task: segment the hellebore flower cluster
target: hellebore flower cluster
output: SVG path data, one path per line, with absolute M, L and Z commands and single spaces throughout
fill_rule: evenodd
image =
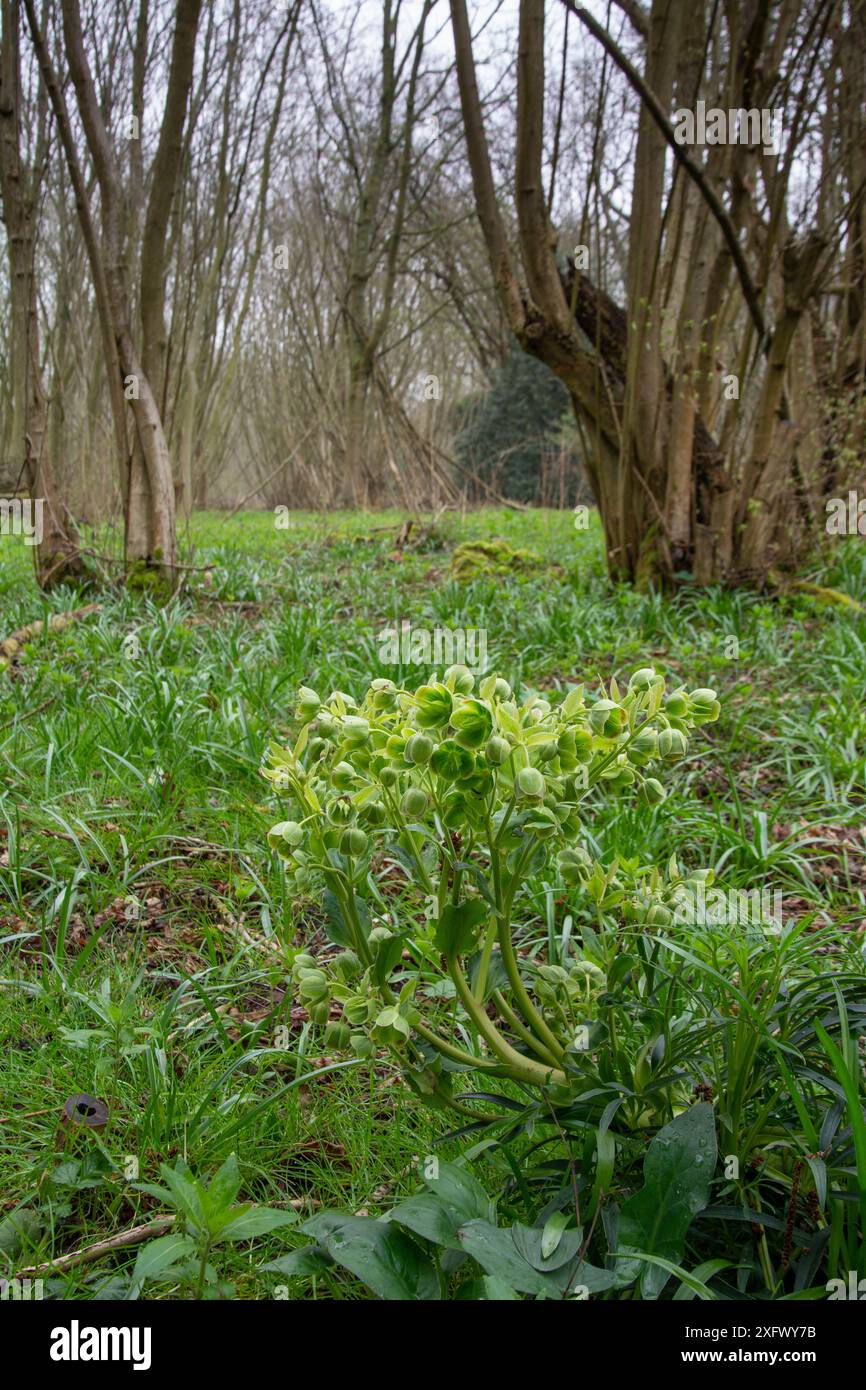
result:
M 580 838 L 593 788 L 657 806 L 667 795 L 658 771 L 686 755 L 692 728 L 717 718 L 720 706 L 712 689 L 666 691 L 664 678 L 649 666 L 636 671 L 623 692 L 614 681 L 594 699 L 579 685 L 555 703 L 534 693 L 521 701 L 500 675 L 476 680 L 467 668 L 458 665 L 413 691 L 385 679 L 374 680 L 360 705 L 341 690 L 324 699 L 302 686 L 296 708 L 299 735 L 290 750 L 272 744 L 264 775 L 292 798 L 292 818 L 272 826 L 267 842 L 282 858 L 295 892 L 321 891 L 337 954 L 294 952 L 291 969 L 295 992 L 330 1049 L 368 1057 L 384 1046 L 397 1054 L 414 1089 L 432 1103 L 449 1103 L 451 1076 L 470 1067 L 541 1087 L 557 1099 L 585 1079 L 588 1042 L 608 985 L 605 971 L 573 947 L 558 960 L 527 961 L 518 950 L 532 882 L 540 876 L 602 908 L 617 902 L 624 918 L 652 927 L 671 917 L 665 903 L 682 880 L 673 860 L 667 880 L 596 863 Z M 385 859 L 395 866 L 406 882 L 387 902 L 375 881 Z

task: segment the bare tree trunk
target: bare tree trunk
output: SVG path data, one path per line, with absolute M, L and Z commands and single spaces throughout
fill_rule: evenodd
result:
M 11 298 L 11 334 L 10 345 L 13 412 L 13 444 L 31 496 L 40 501 L 42 510 L 41 537 L 34 548 L 37 582 L 44 588 L 81 578 L 84 573 L 77 529 L 58 489 L 49 448 L 47 424 L 47 401 L 42 378 L 35 266 L 36 214 L 42 158 L 28 171 L 21 158 L 20 0 L 2 0 L 2 37 L 0 41 L 0 192 L 7 237 Z

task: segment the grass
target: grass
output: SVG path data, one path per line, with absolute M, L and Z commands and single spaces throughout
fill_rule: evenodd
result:
M 483 511 L 419 523 L 399 546 L 400 514 L 293 515 L 288 530 L 276 530 L 270 514 L 196 515 L 186 540 L 187 584 L 168 608 L 121 589 L 98 592 L 101 613 L 33 641 L 0 682 L 0 1214 L 36 1207 L 43 1228 L 18 1259 L 30 1264 L 87 1246 L 146 1220 L 165 1208 L 135 1184 L 159 1182 L 159 1165 L 182 1157 L 205 1179 L 234 1151 L 241 1165 L 242 1199 L 307 1212 L 323 1205 L 379 1213 L 416 1186 L 415 1162 L 448 1133 L 448 1118 L 419 1109 L 385 1057 L 361 1064 L 327 1060 L 287 988 L 286 947 L 325 940 L 319 903 L 292 900 L 264 834 L 279 810 L 258 770 L 269 739 L 287 736 L 297 684 L 359 693 L 379 674 L 417 684 L 429 671 L 382 664 L 383 629 L 408 619 L 414 628 L 485 629 L 488 664 L 518 685 L 557 691 L 576 678 L 596 683 L 650 661 L 675 677 L 725 693 L 723 718 L 700 737 L 661 808 L 598 804 L 586 838 L 606 858 L 639 852 L 643 862 L 713 865 L 727 886 L 778 890 L 800 930 L 783 951 L 742 953 L 685 943 L 722 1013 L 739 996 L 761 1015 L 756 1031 L 732 1021 L 710 1085 L 738 1143 L 771 1151 L 785 1146 L 762 1113 L 775 1093 L 756 1033 L 808 1043 L 813 1080 L 790 1081 L 802 1145 L 766 1180 L 784 1217 L 793 1163 L 841 1142 L 828 1162 L 853 1196 L 829 1226 L 838 1269 L 858 1268 L 857 1192 L 866 1187 L 862 1053 L 866 846 L 862 835 L 866 771 L 866 616 L 798 592 L 783 597 L 685 588 L 675 599 L 608 586 L 597 525 L 576 532 L 568 513 Z M 35 590 L 26 547 L 7 538 L 0 546 L 4 633 L 92 599 Z M 540 571 L 454 581 L 448 561 L 457 543 L 496 536 L 542 557 Z M 218 1272 L 237 1298 L 272 1298 L 281 1278 L 261 1268 L 288 1246 L 278 1231 L 222 1253 Z M 133 1249 L 46 1278 L 46 1291 L 63 1298 L 116 1296 L 127 1289 Z M 808 577 L 859 598 L 866 590 L 866 554 L 855 538 L 818 561 Z M 65 1100 L 89 1092 L 110 1105 L 109 1127 L 72 1134 L 59 1121 Z M 324 1285 L 290 1280 L 291 1296 L 366 1297 L 363 1286 L 342 1275 Z M 538 887 L 538 931 L 546 943 L 564 910 Z M 483 1180 L 503 1184 L 502 1154 L 488 1153 L 477 1165 Z M 754 1257 L 779 1273 L 784 1230 Z M 185 1285 L 148 1284 L 148 1297 L 184 1297 Z M 456 1157 L 463 1144 L 452 1137 L 440 1152 Z

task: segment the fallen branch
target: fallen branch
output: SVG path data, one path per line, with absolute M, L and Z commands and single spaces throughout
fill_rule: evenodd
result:
M 64 613 L 53 615 L 47 622 L 40 620 L 27 625 L 15 631 L 0 643 L 0 670 L 7 668 L 25 643 L 42 634 L 43 630 L 57 631 L 93 613 L 101 611 L 103 605 L 97 603 Z
M 129 1229 L 94 1244 L 58 1257 L 52 1260 L 18 1271 L 16 1278 L 31 1278 L 65 1270 L 86 1263 L 90 1263 L 115 1250 L 122 1249 L 139 1243 L 152 1237 L 158 1237 L 167 1232 L 177 1219 L 174 1215 L 169 1215 Z

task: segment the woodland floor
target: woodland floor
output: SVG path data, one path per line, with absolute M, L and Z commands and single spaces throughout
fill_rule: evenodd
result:
M 281 947 L 322 935 L 316 900 L 292 902 L 264 837 L 278 810 L 258 771 L 268 740 L 286 735 L 297 684 L 360 693 L 377 674 L 418 683 L 427 671 L 384 668 L 379 659 L 381 629 L 407 618 L 416 628 L 486 629 L 489 665 L 515 684 L 556 689 L 577 678 L 593 683 L 647 664 L 725 693 L 722 719 L 701 735 L 662 807 L 600 810 L 590 833 L 605 856 L 639 849 L 646 862 L 670 856 L 723 866 L 730 885 L 770 884 L 784 893 L 785 913 L 846 932 L 854 946 L 866 926 L 866 701 L 866 612 L 824 604 L 803 593 L 780 597 L 683 589 L 675 600 L 609 587 L 597 525 L 576 532 L 570 513 L 484 511 L 417 522 L 406 538 L 400 514 L 292 515 L 289 529 L 277 530 L 271 513 L 197 514 L 186 537 L 184 559 L 209 570 L 188 572 L 184 592 L 165 609 L 125 590 L 39 596 L 23 543 L 0 540 L 1 637 L 39 618 L 93 601 L 102 611 L 30 642 L 0 681 L 0 1217 L 22 1204 L 39 1209 L 44 1234 L 25 1253 L 30 1264 L 89 1245 L 152 1218 L 160 1203 L 134 1183 L 159 1181 L 159 1164 L 181 1155 L 205 1178 L 233 1151 L 243 1174 L 243 1199 L 303 1211 L 333 1206 L 376 1213 L 416 1186 L 415 1163 L 448 1128 L 448 1120 L 419 1110 L 389 1062 L 356 1063 L 298 1081 L 323 1065 L 301 1010 L 291 1008 Z M 220 1254 L 220 1272 L 239 1298 L 270 1298 L 283 1279 L 262 1267 L 301 1239 L 281 1230 Z M 134 1248 L 50 1277 L 45 1288 L 60 1297 L 123 1297 Z M 539 556 L 524 572 L 452 578 L 451 555 L 461 541 L 500 537 Z M 808 576 L 860 599 L 866 594 L 866 550 L 856 539 L 830 551 Z M 66 1139 L 58 1121 L 64 1103 L 75 1092 L 102 1097 L 112 1112 L 107 1129 Z M 503 1183 L 504 1159 L 490 1153 L 478 1167 L 494 1185 Z M 360 1285 L 341 1275 L 327 1296 L 366 1297 Z M 171 1285 L 147 1288 L 149 1298 L 185 1296 Z M 289 1030 L 284 1056 L 272 1049 L 278 1028 Z M 312 1296 L 305 1280 L 291 1296 Z

